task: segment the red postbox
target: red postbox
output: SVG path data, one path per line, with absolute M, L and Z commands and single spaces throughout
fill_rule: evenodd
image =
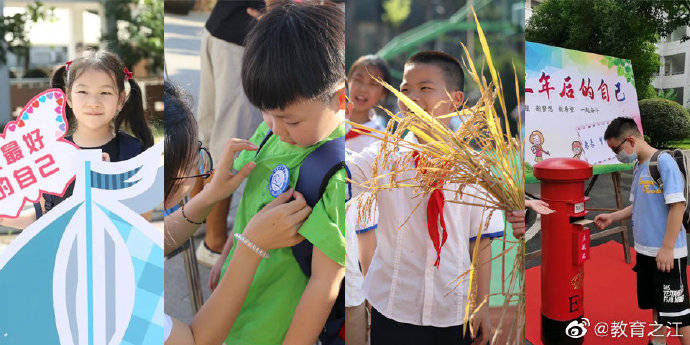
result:
M 542 245 L 541 260 L 541 284 L 542 342 L 547 345 L 556 344 L 582 344 L 584 338 L 576 333 L 581 330 L 572 327 L 573 322 L 584 317 L 584 293 L 583 289 L 584 275 L 584 261 L 589 258 L 589 229 L 583 226 L 591 222 L 584 219 L 586 213 L 584 205 L 588 199 L 584 194 L 584 182 L 592 176 L 592 166 L 585 161 L 569 158 L 554 158 L 542 161 L 534 166 L 534 176 L 541 181 L 541 197 L 556 212 L 541 217 L 541 241 Z

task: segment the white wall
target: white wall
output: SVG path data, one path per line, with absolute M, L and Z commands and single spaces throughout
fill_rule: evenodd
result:
M 668 42 L 666 39 L 662 39 L 659 43 L 656 44 L 657 50 L 657 54 L 660 56 L 661 64 L 659 72 L 659 76 L 655 77 L 652 83 L 653 86 L 658 89 L 667 89 L 683 87 L 683 100 L 682 105 L 685 107 L 690 107 L 690 41 L 683 42 L 677 41 L 672 41 Z M 684 73 L 682 74 L 667 76 L 664 75 L 664 57 L 685 52 Z

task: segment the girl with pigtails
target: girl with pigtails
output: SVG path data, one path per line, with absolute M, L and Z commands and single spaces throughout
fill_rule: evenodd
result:
M 65 93 L 67 104 L 65 112 L 69 126 L 68 134 L 65 138 L 83 149 L 101 149 L 105 160 L 116 162 L 132 158 L 153 145 L 153 135 L 146 121 L 143 109 L 143 100 L 141 91 L 132 74 L 115 54 L 105 51 L 89 51 L 57 68 L 51 79 L 51 87 L 60 89 Z M 33 211 L 25 211 L 17 219 L 1 219 L 0 225 L 23 229 L 64 200 L 72 195 L 74 184 L 73 182 L 62 197 L 45 193 L 39 203 L 35 203 Z M 127 129 L 133 136 L 122 130 Z

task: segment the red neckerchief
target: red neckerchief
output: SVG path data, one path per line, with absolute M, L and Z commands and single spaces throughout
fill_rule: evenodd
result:
M 437 188 L 431 193 L 427 207 L 427 219 L 428 233 L 436 251 L 437 257 L 434 266 L 438 267 L 440 263 L 440 254 L 442 246 L 445 244 L 448 236 L 443 214 L 443 210 L 445 199 L 442 190 L 438 189 L 443 187 L 443 182 L 442 180 L 435 183 L 434 188 Z M 421 158 L 424 165 L 423 157 L 420 157 L 419 151 L 414 151 L 413 154 L 415 166 L 418 167 L 420 163 Z M 440 224 L 442 229 L 441 238 L 439 241 L 439 233 L 438 226 Z M 424 169 L 420 173 L 425 174 Z
M 345 138 L 346 141 L 356 137 L 362 135 L 362 132 L 367 133 L 371 132 L 368 130 L 363 129 L 359 128 L 357 132 L 353 129 L 355 128 L 351 129 L 346 133 Z

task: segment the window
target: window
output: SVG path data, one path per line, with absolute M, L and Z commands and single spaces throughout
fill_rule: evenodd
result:
M 685 53 L 674 54 L 676 55 L 664 56 L 664 75 L 666 76 L 684 74 L 685 60 Z

